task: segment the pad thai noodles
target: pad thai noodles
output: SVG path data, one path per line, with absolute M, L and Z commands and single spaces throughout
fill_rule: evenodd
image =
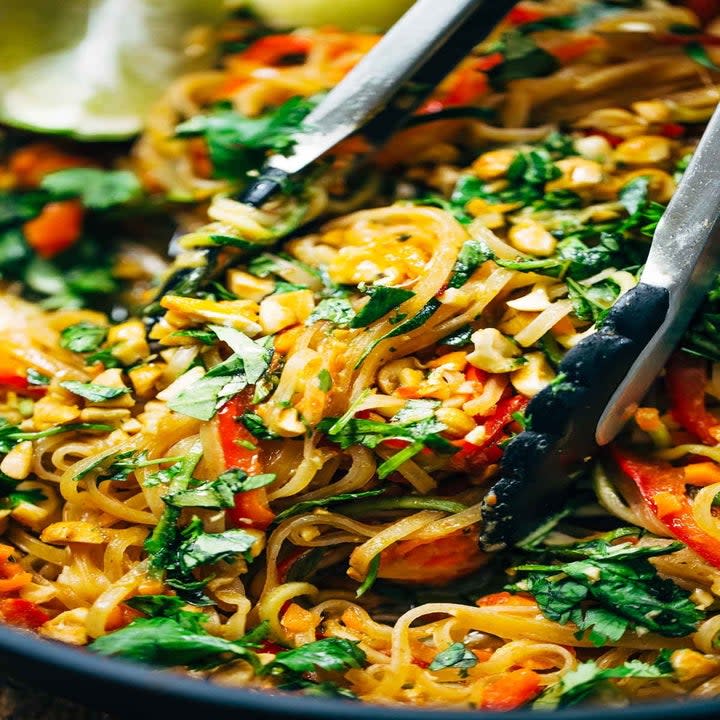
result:
M 235 199 L 270 152 L 292 152 L 291 134 L 318 100 L 379 40 L 377 35 L 320 28 L 275 34 L 239 14 L 215 38 L 224 53 L 216 70 L 182 77 L 156 105 L 129 157 L 109 157 L 82 146 L 9 135 L 0 194 L 0 614 L 6 623 L 97 653 L 182 671 L 228 685 L 395 704 L 500 710 L 720 696 L 720 354 L 720 289 L 713 290 L 664 372 L 619 439 L 585 466 L 563 511 L 514 548 L 492 554 L 480 550 L 481 501 L 493 485 L 506 443 L 528 423 L 523 409 L 543 387 L 564 382 L 556 369 L 565 352 L 594 331 L 616 299 L 636 284 L 652 235 L 720 96 L 720 5 L 716 2 L 550 0 L 520 3 L 493 34 L 442 83 L 405 129 L 375 156 L 358 136 L 341 143 L 315 170 L 259 210 Z M 169 214 L 182 229 L 168 260 L 152 243 Z

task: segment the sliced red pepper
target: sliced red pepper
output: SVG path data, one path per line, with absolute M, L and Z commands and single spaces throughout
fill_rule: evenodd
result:
M 243 469 L 248 475 L 258 475 L 261 471 L 259 452 L 255 438 L 237 418 L 246 410 L 250 403 L 251 390 L 249 389 L 229 400 L 217 414 L 218 428 L 222 449 L 227 467 Z M 269 508 L 265 487 L 235 494 L 235 507 L 227 511 L 228 520 L 234 526 L 249 526 L 263 530 L 271 524 L 275 516 Z M 253 448 L 243 444 L 251 444 Z
M 14 391 L 20 394 L 27 395 L 33 397 L 40 397 L 45 394 L 47 388 L 40 386 L 34 386 L 30 384 L 26 377 L 12 373 L 0 372 L 0 388 Z
M 239 55 L 242 59 L 254 61 L 264 65 L 272 65 L 286 57 L 293 55 L 307 54 L 312 46 L 311 39 L 291 34 L 267 35 L 257 40 L 248 48 Z
M 29 629 L 36 629 L 42 625 L 50 619 L 50 615 L 47 613 L 35 603 L 21 598 L 5 598 L 0 600 L 0 615 L 5 623 L 18 627 Z
M 578 59 L 592 51 L 606 46 L 606 41 L 595 35 L 588 35 L 574 38 L 570 40 L 553 46 L 549 46 L 544 48 L 561 63 L 566 64 Z
M 661 135 L 668 138 L 673 139 L 681 138 L 685 135 L 686 129 L 684 126 L 678 123 L 666 123 L 661 127 L 660 132 Z
M 690 500 L 686 492 L 686 480 L 684 468 L 675 467 L 666 462 L 645 460 L 613 444 L 611 448 L 612 455 L 622 470 L 636 485 L 643 499 L 656 517 L 665 525 L 672 534 L 714 567 L 720 568 L 720 542 L 703 530 L 694 519 Z
M 516 26 L 524 25 L 530 23 L 536 22 L 545 18 L 546 16 L 544 13 L 534 8 L 526 7 L 522 4 L 518 4 L 509 12 L 506 18 L 509 23 Z
M 514 421 L 512 415 L 525 409 L 528 403 L 528 399 L 520 394 L 503 399 L 497 404 L 495 412 L 489 417 L 484 419 L 485 437 L 482 443 L 478 445 L 461 440 L 460 449 L 453 457 L 452 463 L 454 467 L 465 469 L 483 467 L 498 461 L 502 456 L 502 450 L 497 444 L 503 439 L 505 428 Z
M 689 8 L 698 18 L 704 25 L 720 13 L 720 0 L 683 0 L 682 4 Z
M 706 409 L 705 392 L 709 380 L 706 361 L 701 358 L 678 352 L 671 357 L 666 369 L 666 384 L 670 398 L 673 418 L 688 431 L 705 443 L 715 446 L 720 440 L 720 420 Z

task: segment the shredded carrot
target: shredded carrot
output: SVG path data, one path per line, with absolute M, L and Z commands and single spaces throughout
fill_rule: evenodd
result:
M 657 513 L 659 518 L 678 512 L 682 505 L 681 501 L 674 493 L 667 491 L 662 491 L 657 493 L 653 497 L 653 501 L 657 509 Z
M 290 633 L 300 633 L 316 628 L 321 619 L 314 613 L 303 608 L 298 603 L 291 603 L 283 615 L 281 621 L 282 626 Z
M 25 237 L 29 245 L 43 258 L 50 258 L 67 249 L 79 239 L 82 229 L 82 224 L 84 211 L 82 206 L 76 199 L 66 201 L 48 203 L 36 218 L 25 223 L 23 228 Z
M 720 482 L 720 465 L 710 461 L 690 464 L 684 467 L 685 477 L 687 484 L 698 486 L 705 486 Z
M 540 676 L 531 670 L 525 669 L 517 669 L 501 675 L 489 683 L 483 690 L 481 707 L 486 710 L 499 711 L 508 711 L 519 707 L 535 697 L 540 689 Z
M 662 422 L 657 408 L 645 407 L 640 407 L 635 414 L 635 419 L 636 423 L 640 429 L 646 432 L 653 432 L 662 428 Z
M 535 601 L 530 597 L 520 594 L 512 594 L 508 592 L 499 592 L 484 596 L 478 599 L 475 604 L 480 607 L 501 605 L 506 606 L 523 606 L 534 605 Z
M 15 549 L 6 545 L 0 545 L 0 594 L 5 594 L 18 590 L 30 582 L 32 578 L 31 574 L 23 570 L 21 566 L 10 559 Z
M 69 168 L 88 166 L 92 164 L 87 159 L 64 152 L 48 142 L 31 143 L 18 150 L 10 157 L 9 168 L 20 188 L 35 188 L 39 186 L 44 176 L 50 173 Z

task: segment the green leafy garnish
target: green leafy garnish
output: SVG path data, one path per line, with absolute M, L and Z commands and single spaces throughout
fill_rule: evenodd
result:
M 267 626 L 258 626 L 244 637 L 234 641 L 229 641 L 209 634 L 203 627 L 208 617 L 203 613 L 183 610 L 184 602 L 178 598 L 166 596 L 139 596 L 128 600 L 128 604 L 151 617 L 136 619 L 126 627 L 102 636 L 89 645 L 89 650 L 103 655 L 120 656 L 127 659 L 163 667 L 184 666 L 200 669 L 208 669 L 235 659 L 242 659 L 250 663 L 256 671 L 260 669 L 260 663 L 252 649 L 257 647 L 259 627 L 267 637 Z
M 586 700 L 591 696 L 609 686 L 611 680 L 625 678 L 638 678 L 655 679 L 672 677 L 673 669 L 669 659 L 670 651 L 662 650 L 653 665 L 635 659 L 626 661 L 620 666 L 605 668 L 600 668 L 594 660 L 581 663 L 574 669 L 565 673 L 559 682 L 547 688 L 533 704 L 534 709 L 549 710 L 578 704 Z
M 60 337 L 60 346 L 77 353 L 84 353 L 96 351 L 102 344 L 107 336 L 108 330 L 106 327 L 89 322 L 83 321 L 67 327 L 62 330 Z
M 23 431 L 18 427 L 10 424 L 2 418 L 0 418 L 0 453 L 8 453 L 18 443 L 27 440 L 32 441 L 68 432 L 78 431 L 87 432 L 110 432 L 114 429 L 112 425 L 93 423 L 72 423 L 55 427 L 40 431 Z
M 340 327 L 347 327 L 353 320 L 355 313 L 349 301 L 343 297 L 330 297 L 320 301 L 306 321 L 306 325 L 311 325 L 317 321 L 327 320 Z
M 0 509 L 5 510 L 12 510 L 22 503 L 26 503 L 36 505 L 47 498 L 39 488 L 19 489 L 20 482 L 12 478 L 0 471 Z
M 318 424 L 317 429 L 327 434 L 328 438 L 345 449 L 353 445 L 361 445 L 373 449 L 385 440 L 392 439 L 408 440 L 408 446 L 386 460 L 378 468 L 378 477 L 383 479 L 393 472 L 402 464 L 413 457 L 426 446 L 438 452 L 448 454 L 456 452 L 457 448 L 449 441 L 439 434 L 447 427 L 432 416 L 404 422 L 382 422 L 357 418 L 350 418 L 338 429 L 338 418 L 326 418 Z
M 692 633 L 704 615 L 690 600 L 689 593 L 670 580 L 660 578 L 648 558 L 676 552 L 684 546 L 676 541 L 665 545 L 640 545 L 622 538 L 636 538 L 639 530 L 631 528 L 622 528 L 597 539 L 559 546 L 545 544 L 534 549 L 546 559 L 556 561 L 551 564 L 527 563 L 514 569 L 526 577 L 507 588 L 512 591 L 528 592 L 534 596 L 543 615 L 562 624 L 573 623 L 578 627 L 577 638 L 587 635 L 590 641 L 599 646 L 609 641 L 618 641 L 627 630 L 649 630 L 667 637 L 680 637 Z
M 415 293 L 411 291 L 400 288 L 381 286 L 370 286 L 366 291 L 370 298 L 369 300 L 352 320 L 350 323 L 350 328 L 358 328 L 365 327 L 386 315 L 392 310 L 413 297 Z
M 113 399 L 130 392 L 130 389 L 126 387 L 114 387 L 93 383 L 83 383 L 75 381 L 61 381 L 59 385 L 76 395 L 82 397 L 91 402 L 96 403 L 102 402 Z
M 476 666 L 478 662 L 477 657 L 461 642 L 456 642 L 451 645 L 445 650 L 437 654 L 429 666 L 429 670 L 434 671 L 450 668 L 457 668 L 460 672 L 461 677 L 467 677 L 467 670 Z
M 177 126 L 176 135 L 181 138 L 202 137 L 206 140 L 215 178 L 242 179 L 250 171 L 260 167 L 268 151 L 285 155 L 290 153 L 294 145 L 293 134 L 299 130 L 304 119 L 314 105 L 313 101 L 296 97 L 290 99 L 275 109 L 257 118 L 248 118 L 232 110 L 228 104 L 219 104 L 211 114 L 195 116 Z
M 440 307 L 441 303 L 437 298 L 431 298 L 416 315 L 398 325 L 373 342 L 369 344 L 355 365 L 355 369 L 359 368 L 367 357 L 378 344 L 388 339 L 406 334 L 420 327 L 428 321 Z
M 714 72 L 720 72 L 720 68 L 709 56 L 706 48 L 700 42 L 690 42 L 683 47 L 686 55 L 695 62 L 704 67 Z
M 263 668 L 263 674 L 281 675 L 287 672 L 299 674 L 313 672 L 318 669 L 341 672 L 348 669 L 361 667 L 366 658 L 365 654 L 355 642 L 340 638 L 331 637 L 321 639 L 296 648 L 278 653 L 273 661 Z
M 48 174 L 41 180 L 41 188 L 58 198 L 78 197 L 86 208 L 97 210 L 102 210 L 136 201 L 142 194 L 142 187 L 136 175 L 131 172 L 122 170 L 116 171 L 91 168 L 69 168 Z
M 320 390 L 325 393 L 329 392 L 332 388 L 333 383 L 331 375 L 327 369 L 323 368 L 318 375 L 318 385 Z
M 230 346 L 234 352 L 229 358 L 210 369 L 205 375 L 168 402 L 168 407 L 177 412 L 205 421 L 210 420 L 226 401 L 249 385 L 257 383 L 268 369 L 274 351 L 266 344 L 255 342 L 238 330 L 221 326 L 209 326 L 217 337 Z
M 227 471 L 221 475 L 213 482 L 200 484 L 195 487 L 166 495 L 162 498 L 166 504 L 175 507 L 233 508 L 235 494 L 267 486 L 276 479 L 276 475 L 271 473 L 253 476 L 248 476 L 242 469 L 236 468 Z
M 379 553 L 373 557 L 368 566 L 366 575 L 363 581 L 356 591 L 356 597 L 362 597 L 367 591 L 371 589 L 377 579 L 381 560 L 381 554 Z
M 290 517 L 300 514 L 304 514 L 317 508 L 323 508 L 346 502 L 353 502 L 365 498 L 378 496 L 385 492 L 384 488 L 351 493 L 346 493 L 313 500 L 302 501 L 291 506 L 276 515 L 273 523 L 279 523 Z
M 500 52 L 503 56 L 503 62 L 491 69 L 488 73 L 488 79 L 495 90 L 502 91 L 511 80 L 533 77 L 543 77 L 549 75 L 559 68 L 559 62 L 555 57 L 537 45 L 535 41 L 522 32 L 511 31 L 504 34 L 501 39 L 489 52 Z
M 452 288 L 459 288 L 467 282 L 476 269 L 488 260 L 493 258 L 493 254 L 482 240 L 474 239 L 470 239 L 464 243 L 459 253 L 452 272 L 448 285 Z M 448 344 L 446 338 L 442 344 Z

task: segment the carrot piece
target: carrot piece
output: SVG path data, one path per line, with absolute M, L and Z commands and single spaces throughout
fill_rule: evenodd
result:
M 0 615 L 5 623 L 18 627 L 22 627 L 28 629 L 35 629 L 42 625 L 50 619 L 49 615 L 35 603 L 19 598 L 5 598 L 0 600 Z
M 316 628 L 319 623 L 320 619 L 316 614 L 303 608 L 298 603 L 291 603 L 283 615 L 281 621 L 281 625 L 290 633 L 301 633 Z
M 488 684 L 483 690 L 481 708 L 493 711 L 508 711 L 520 707 L 535 697 L 540 689 L 540 677 L 536 672 L 526 669 L 519 669 L 502 674 Z
M 23 227 L 25 237 L 29 245 L 42 257 L 48 259 L 69 248 L 79 239 L 82 229 L 82 224 L 84 211 L 80 202 L 76 200 L 70 200 L 50 203 L 44 207 L 39 216 L 25 223 Z
M 92 164 L 86 158 L 63 152 L 49 142 L 40 142 L 27 145 L 13 153 L 9 161 L 9 168 L 20 188 L 34 188 L 39 186 L 44 176 L 50 173 L 65 169 L 88 166 Z
M 480 607 L 501 605 L 506 606 L 523 606 L 534 605 L 535 601 L 531 598 L 523 595 L 516 594 L 512 594 L 508 592 L 499 592 L 484 596 L 478 599 L 475 604 Z
M 704 462 L 693 463 L 684 466 L 685 476 L 685 480 L 687 484 L 695 486 L 705 486 L 720 482 L 720 466 L 716 463 L 709 461 Z

